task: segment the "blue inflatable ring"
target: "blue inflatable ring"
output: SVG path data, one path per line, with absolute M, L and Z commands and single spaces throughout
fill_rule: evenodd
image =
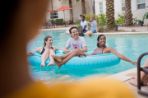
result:
M 106 67 L 118 64 L 120 61 L 120 59 L 115 55 L 111 53 L 106 53 L 104 54 L 92 55 L 84 57 L 74 57 L 71 59 L 66 63 L 60 67 L 60 70 L 71 70 L 86 69 L 87 66 L 87 69 L 92 69 Z M 36 68 L 40 68 L 41 60 L 41 55 L 39 53 L 35 53 L 35 55 L 31 56 L 28 57 L 28 60 L 30 64 L 31 65 Z M 58 51 L 57 50 L 56 55 L 63 55 L 63 52 L 62 51 Z M 46 62 L 47 65 L 49 61 L 49 58 Z M 52 65 L 51 67 L 53 67 Z

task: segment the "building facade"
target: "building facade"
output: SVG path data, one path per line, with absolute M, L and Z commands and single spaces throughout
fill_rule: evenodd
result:
M 141 20 L 142 20 L 145 13 L 148 12 L 148 0 L 131 0 L 131 8 L 133 16 L 133 18 L 135 18 Z M 125 0 L 114 0 L 114 5 L 115 15 L 115 19 L 117 19 L 119 15 L 124 15 L 125 7 Z M 101 14 L 105 14 L 106 12 L 106 0 L 95 0 L 95 14 L 97 15 Z M 144 24 L 148 24 L 148 20 L 147 18 L 144 22 Z
M 48 20 L 52 18 L 56 18 L 63 19 L 66 21 L 68 21 L 72 20 L 74 22 L 78 21 L 81 14 L 91 14 L 89 15 L 95 14 L 94 11 L 93 4 L 94 6 L 94 0 L 50 0 L 49 7 L 49 13 L 48 11 L 47 18 Z M 65 10 L 64 12 L 62 11 L 56 11 L 59 7 L 63 6 L 64 5 L 69 6 L 73 9 L 69 10 Z M 55 10 L 54 16 L 53 13 L 51 13 L 54 9 Z M 64 13 L 65 15 L 65 20 L 64 17 Z

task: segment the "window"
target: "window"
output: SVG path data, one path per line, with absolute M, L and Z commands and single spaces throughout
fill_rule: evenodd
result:
M 101 2 L 99 2 L 99 9 L 100 13 L 103 13 L 103 3 Z
M 57 11 L 55 11 L 51 13 L 50 16 L 51 19 L 56 18 L 58 18 L 58 14 Z
M 145 2 L 145 0 L 137 0 L 137 9 L 144 9 L 146 5 Z
M 145 0 L 137 0 L 137 3 L 145 3 Z
M 125 0 L 122 0 L 122 11 L 125 11 Z

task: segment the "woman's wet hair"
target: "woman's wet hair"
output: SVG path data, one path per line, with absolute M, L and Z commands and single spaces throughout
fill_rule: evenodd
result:
M 100 34 L 97 39 L 97 47 L 100 47 L 100 44 L 98 43 L 101 37 L 104 36 L 106 40 L 106 36 L 102 34 Z M 103 46 L 106 47 L 106 46 L 107 45 Z
M 46 46 L 46 42 L 49 38 L 53 38 L 49 35 L 45 37 L 44 40 L 44 48 Z
M 0 20 L 0 39 L 2 40 L 8 37 L 9 36 L 9 32 L 11 31 L 9 31 L 11 27 L 13 27 L 14 22 L 14 18 L 18 11 L 19 6 L 21 2 L 21 0 L 0 0 L 0 13 L 1 11 Z
M 70 35 L 72 32 L 71 33 L 72 29 L 77 29 L 79 31 L 78 27 L 74 26 L 70 28 L 69 31 Z

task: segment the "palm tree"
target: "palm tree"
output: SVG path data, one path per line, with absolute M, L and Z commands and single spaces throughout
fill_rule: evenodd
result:
M 92 5 L 93 15 L 95 15 L 95 0 L 92 0 Z
M 53 11 L 53 1 L 51 0 L 49 2 L 51 10 L 50 8 L 50 10 Z
M 131 5 L 131 0 L 125 0 L 125 25 L 127 26 L 131 26 L 133 24 L 132 19 Z
M 82 8 L 82 13 L 85 14 L 86 14 L 85 1 L 86 0 L 81 0 Z
M 114 13 L 114 0 L 106 0 L 106 11 L 107 25 L 107 30 L 113 30 L 115 28 L 115 24 Z
M 73 9 L 70 10 L 70 19 L 73 24 Z M 69 0 L 69 4 L 70 8 L 72 8 L 72 0 Z

